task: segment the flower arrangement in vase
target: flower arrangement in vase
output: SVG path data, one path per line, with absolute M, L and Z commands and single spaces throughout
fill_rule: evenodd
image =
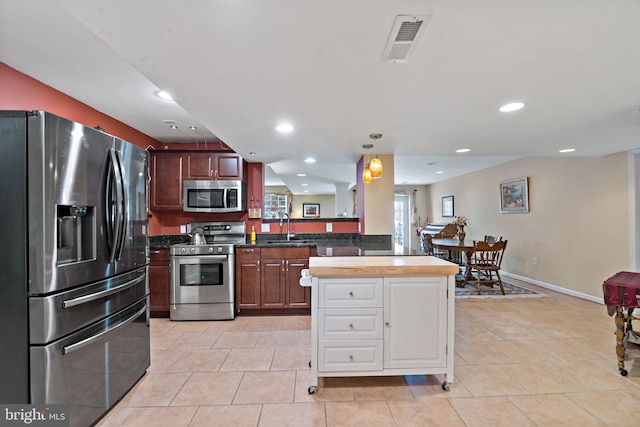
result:
M 453 223 L 457 226 L 458 230 L 458 237 L 460 240 L 464 240 L 466 236 L 466 232 L 464 231 L 464 227 L 468 225 L 468 221 L 466 217 L 464 216 L 456 216 Z

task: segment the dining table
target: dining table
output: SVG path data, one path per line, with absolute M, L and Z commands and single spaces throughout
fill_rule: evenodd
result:
M 466 282 L 474 280 L 470 266 L 470 262 L 472 258 L 474 250 L 474 240 L 447 239 L 432 239 L 432 245 L 437 248 L 443 250 L 465 252 L 465 273 L 462 281 L 457 281 L 456 286 L 463 288 Z

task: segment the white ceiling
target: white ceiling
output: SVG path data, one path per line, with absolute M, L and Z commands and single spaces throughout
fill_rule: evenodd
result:
M 570 156 L 598 156 L 640 147 L 640 0 L 320 0 L 59 0 L 0 0 L 0 61 L 39 80 L 163 142 L 222 140 L 249 161 L 264 162 L 298 195 L 306 182 L 311 193 L 333 193 L 335 182 L 355 183 L 355 164 L 363 154 L 394 154 L 396 184 L 427 184 L 523 156 L 559 156 L 559 148 L 577 148 Z M 400 14 L 429 14 L 433 15 L 407 64 L 382 61 L 382 53 L 396 16 Z M 497 112 L 500 104 L 522 100 L 526 108 L 511 114 Z M 273 128 L 284 120 L 296 127 L 291 134 L 278 134 Z M 384 134 L 371 151 L 362 149 L 372 132 Z M 153 93 L 161 88 L 171 93 L 177 102 L 160 101 Z M 473 149 L 468 154 L 454 154 L 461 146 Z M 179 130 L 172 130 L 163 120 L 174 120 Z M 313 165 L 302 163 L 308 155 L 318 159 Z M 297 172 L 309 174 L 303 181 L 295 176 Z

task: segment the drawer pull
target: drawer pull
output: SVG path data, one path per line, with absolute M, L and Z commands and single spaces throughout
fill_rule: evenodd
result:
M 349 296 L 352 297 L 354 296 L 354 293 L 353 292 L 349 292 Z
M 354 359 L 353 355 L 350 355 L 349 357 L 350 361 L 354 361 Z
M 385 325 L 388 327 L 390 325 L 389 322 L 385 322 Z
M 353 329 L 354 327 L 352 323 L 350 323 L 349 326 L 350 329 Z

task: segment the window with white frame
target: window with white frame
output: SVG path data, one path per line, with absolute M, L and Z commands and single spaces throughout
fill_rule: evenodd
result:
M 271 218 L 279 218 L 287 211 L 288 203 L 288 196 L 284 194 L 265 194 L 264 201 L 264 218 L 270 219 Z

